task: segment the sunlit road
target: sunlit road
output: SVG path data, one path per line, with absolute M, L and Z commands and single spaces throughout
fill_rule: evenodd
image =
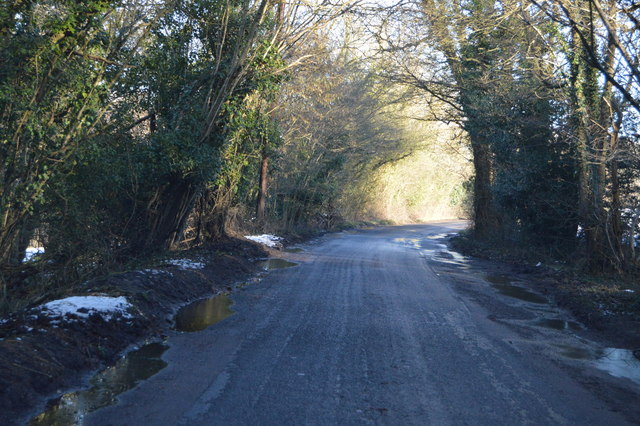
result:
M 456 293 L 443 275 L 437 275 L 422 251 L 411 246 L 411 239 L 420 239 L 422 248 L 428 250 L 431 236 L 461 229 L 462 223 L 448 223 L 397 227 L 333 235 L 316 244 L 306 246 L 299 266 L 270 272 L 259 284 L 248 286 L 233 295 L 235 314 L 206 330 L 194 333 L 176 333 L 169 338 L 170 349 L 163 356 L 169 366 L 135 389 L 120 396 L 120 403 L 87 416 L 87 424 L 139 425 L 330 424 L 469 425 L 625 424 L 625 420 L 544 356 L 523 351 L 511 342 L 511 330 L 488 319 L 486 313 L 470 299 Z

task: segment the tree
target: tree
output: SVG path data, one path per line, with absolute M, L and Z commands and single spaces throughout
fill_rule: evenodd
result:
M 8 265 L 20 263 L 25 248 L 37 223 L 37 212 L 50 181 L 59 175 L 84 141 L 94 133 L 108 114 L 110 90 L 126 69 L 127 61 L 138 49 L 150 22 L 155 18 L 153 13 L 148 21 L 130 21 L 116 7 L 115 1 L 91 1 L 79 2 L 61 0 L 52 2 L 10 2 L 3 5 L 0 14 L 2 38 L 0 42 L 2 69 L 0 76 L 0 138 L 2 142 L 0 146 L 0 265 L 4 268 Z
M 567 2 L 560 0 L 551 2 L 531 2 L 561 28 L 566 28 L 567 37 L 559 36 L 563 43 L 558 49 L 568 58 L 569 77 L 567 84 L 573 134 L 575 141 L 579 167 L 580 224 L 584 229 L 587 245 L 587 262 L 592 272 L 613 268 L 621 271 L 624 267 L 624 254 L 621 245 L 624 231 L 621 220 L 622 202 L 621 186 L 619 180 L 619 142 L 628 106 L 638 112 L 637 93 L 640 75 L 637 68 L 638 10 L 626 2 L 589 0 L 578 2 Z

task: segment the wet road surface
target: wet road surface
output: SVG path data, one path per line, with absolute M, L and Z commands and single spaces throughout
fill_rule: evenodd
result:
M 384 424 L 410 425 L 583 424 L 627 424 L 627 420 L 610 408 L 543 351 L 530 351 L 517 343 L 523 337 L 504 325 L 487 318 L 487 312 L 474 299 L 454 290 L 444 271 L 435 267 L 426 253 L 438 253 L 437 235 L 462 229 L 462 221 L 388 228 L 325 236 L 319 243 L 304 246 L 304 252 L 285 255 L 300 265 L 271 271 L 258 284 L 247 286 L 233 294 L 235 313 L 207 329 L 196 332 L 171 334 L 163 359 L 169 366 L 120 397 L 119 403 L 87 415 L 84 423 L 99 425 Z

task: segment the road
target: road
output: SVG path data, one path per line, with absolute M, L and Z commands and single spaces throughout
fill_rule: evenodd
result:
M 121 395 L 119 404 L 93 412 L 86 419 L 86 424 L 115 425 L 378 424 L 416 425 L 627 424 L 629 419 L 614 411 L 557 361 L 541 350 L 532 350 L 513 329 L 488 318 L 487 312 L 475 299 L 455 290 L 445 270 L 434 265 L 426 253 L 435 253 L 442 247 L 437 235 L 461 229 L 463 222 L 385 228 L 326 236 L 318 243 L 304 246 L 305 252 L 287 255 L 300 263 L 297 267 L 272 271 L 257 284 L 248 286 L 233 294 L 235 314 L 201 332 L 172 334 L 164 357 L 169 366 L 133 390 Z

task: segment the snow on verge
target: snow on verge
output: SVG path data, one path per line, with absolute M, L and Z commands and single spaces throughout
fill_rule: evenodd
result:
M 284 238 L 269 234 L 262 234 L 264 235 L 248 236 L 244 237 L 248 239 L 264 245 L 273 248 L 281 247 L 283 245 L 279 242 Z
M 142 271 L 138 271 L 143 274 L 148 273 L 155 276 L 158 275 L 165 275 L 172 276 L 174 275 L 170 272 L 165 270 L 155 269 L 145 269 Z
M 25 255 L 22 262 L 24 263 L 30 261 L 35 256 L 41 254 L 43 254 L 45 251 L 43 247 L 28 247 L 25 252 Z
M 42 313 L 50 317 L 63 317 L 67 314 L 72 314 L 82 318 L 87 318 L 93 314 L 99 314 L 105 321 L 109 321 L 114 314 L 120 314 L 125 318 L 132 318 L 132 316 L 128 311 L 132 306 L 124 296 L 117 297 L 99 296 L 72 296 L 66 298 L 53 301 L 39 306 L 42 311 Z
M 176 266 L 180 269 L 184 270 L 195 269 L 203 269 L 205 266 L 205 264 L 201 262 L 195 262 L 189 259 L 171 259 L 164 262 L 163 264 Z

